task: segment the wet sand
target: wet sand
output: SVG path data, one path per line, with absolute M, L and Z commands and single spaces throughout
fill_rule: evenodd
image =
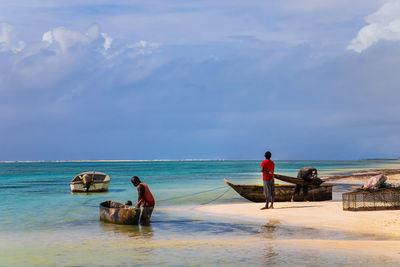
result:
M 273 242 L 296 246 L 304 246 L 314 248 L 341 250 L 349 252 L 380 256 L 386 256 L 400 260 L 400 210 L 370 211 L 361 211 L 355 212 L 342 210 L 342 200 L 332 200 L 334 201 L 314 202 L 275 202 L 274 209 L 260 210 L 264 203 L 245 203 L 229 204 L 209 205 L 198 207 L 197 210 L 214 216 L 221 216 L 241 219 L 262 224 L 279 225 L 298 226 L 324 230 L 333 230 L 351 233 L 365 234 L 371 236 L 371 240 L 350 240 L 298 239 L 276 240 Z M 370 172 L 363 174 L 358 175 L 338 176 L 329 179 L 330 182 L 345 184 L 362 184 L 370 177 L 374 175 Z M 400 170 L 392 171 L 388 176 L 388 183 L 400 183 Z
M 242 219 L 263 224 L 276 225 L 274 224 L 301 226 L 318 229 L 335 230 L 371 235 L 382 240 L 327 240 L 305 239 L 274 240 L 277 242 L 288 244 L 314 247 L 319 248 L 326 248 L 352 250 L 380 255 L 395 257 L 400 259 L 400 210 L 384 211 L 367 211 L 359 212 L 343 211 L 341 202 L 328 201 L 315 203 L 316 202 L 275 203 L 275 208 L 267 210 L 259 210 L 264 205 L 261 203 L 246 203 L 232 204 L 210 205 L 197 208 L 197 210 L 216 216 L 223 216 Z

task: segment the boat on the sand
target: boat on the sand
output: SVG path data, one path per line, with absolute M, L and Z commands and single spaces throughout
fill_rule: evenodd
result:
M 100 203 L 99 208 L 100 216 L 100 220 L 107 222 L 118 224 L 133 225 L 137 225 L 139 220 L 140 212 L 140 208 L 128 206 L 121 203 L 110 200 Z
M 110 183 L 110 179 L 109 175 L 106 174 L 101 172 L 91 171 L 87 171 L 89 172 L 84 172 L 77 175 L 74 178 L 70 183 L 71 192 L 103 192 L 108 190 L 108 187 Z M 87 178 L 85 178 L 85 175 L 88 175 Z
M 247 199 L 254 202 L 264 202 L 266 201 L 263 189 L 263 185 L 234 184 L 225 179 L 224 178 L 224 182 L 236 191 L 238 194 Z M 308 194 L 306 200 L 311 201 L 319 201 L 332 200 L 332 188 L 335 184 L 323 184 L 319 186 L 309 186 Z M 294 193 L 295 185 L 285 184 L 275 184 L 275 197 L 274 201 L 281 202 L 290 201 Z M 303 195 L 301 191 L 300 194 L 294 197 L 294 201 L 303 201 Z
M 312 181 L 306 181 L 302 179 L 284 175 L 280 174 L 274 173 L 274 178 L 286 182 L 294 184 L 307 185 L 312 185 L 316 186 L 321 184 L 325 182 L 324 181 L 320 179 L 319 179 Z

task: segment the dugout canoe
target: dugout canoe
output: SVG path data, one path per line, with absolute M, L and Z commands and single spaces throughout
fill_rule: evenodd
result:
M 307 185 L 315 185 L 317 186 L 323 183 L 325 182 L 321 180 L 319 180 L 318 183 L 313 182 L 309 182 L 302 179 L 289 176 L 278 174 L 274 173 L 274 178 L 286 182 L 294 184 Z
M 240 195 L 250 201 L 255 202 L 264 202 L 266 201 L 263 190 L 263 185 L 234 184 L 224 178 L 224 182 L 233 189 Z M 332 188 L 335 184 L 323 184 L 319 186 L 309 186 L 309 189 L 307 199 L 309 201 L 319 201 L 332 200 Z M 275 184 L 275 202 L 281 202 L 290 201 L 295 189 L 295 185 Z M 300 195 L 295 195 L 294 201 L 303 201 L 303 195 L 301 189 Z
M 100 203 L 99 208 L 100 220 L 111 223 L 129 225 L 137 225 L 139 220 L 140 212 L 140 208 L 128 206 L 118 202 L 110 200 Z
M 106 174 L 101 172 L 92 171 L 88 171 L 79 174 L 75 176 L 73 180 L 71 180 L 70 184 L 71 192 L 102 192 L 107 191 L 110 183 L 110 179 L 109 175 Z M 82 177 L 86 174 L 88 174 L 90 179 L 86 182 Z

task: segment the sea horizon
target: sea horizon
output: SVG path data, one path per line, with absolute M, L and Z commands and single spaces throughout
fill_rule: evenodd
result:
M 187 162 L 196 161 L 262 161 L 262 158 L 256 159 L 232 159 L 210 158 L 191 158 L 187 159 L 128 159 L 115 159 L 93 160 L 10 160 L 6 160 L 0 161 L 0 165 L 2 163 L 65 163 L 72 162 L 70 163 L 101 162 L 174 162 L 189 161 Z M 363 158 L 359 159 L 273 159 L 273 161 L 395 161 L 400 160 L 400 158 Z

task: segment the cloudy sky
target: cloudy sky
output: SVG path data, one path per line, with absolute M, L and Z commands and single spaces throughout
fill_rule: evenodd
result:
M 271 150 L 275 159 L 350 159 L 400 157 L 400 1 L 325 0 L 240 1 L 236 0 L 172 1 L 81 0 L 77 1 L 24 0 L 18 1 L 0 0 L 0 160 L 187 159 L 260 159 L 266 150 Z

